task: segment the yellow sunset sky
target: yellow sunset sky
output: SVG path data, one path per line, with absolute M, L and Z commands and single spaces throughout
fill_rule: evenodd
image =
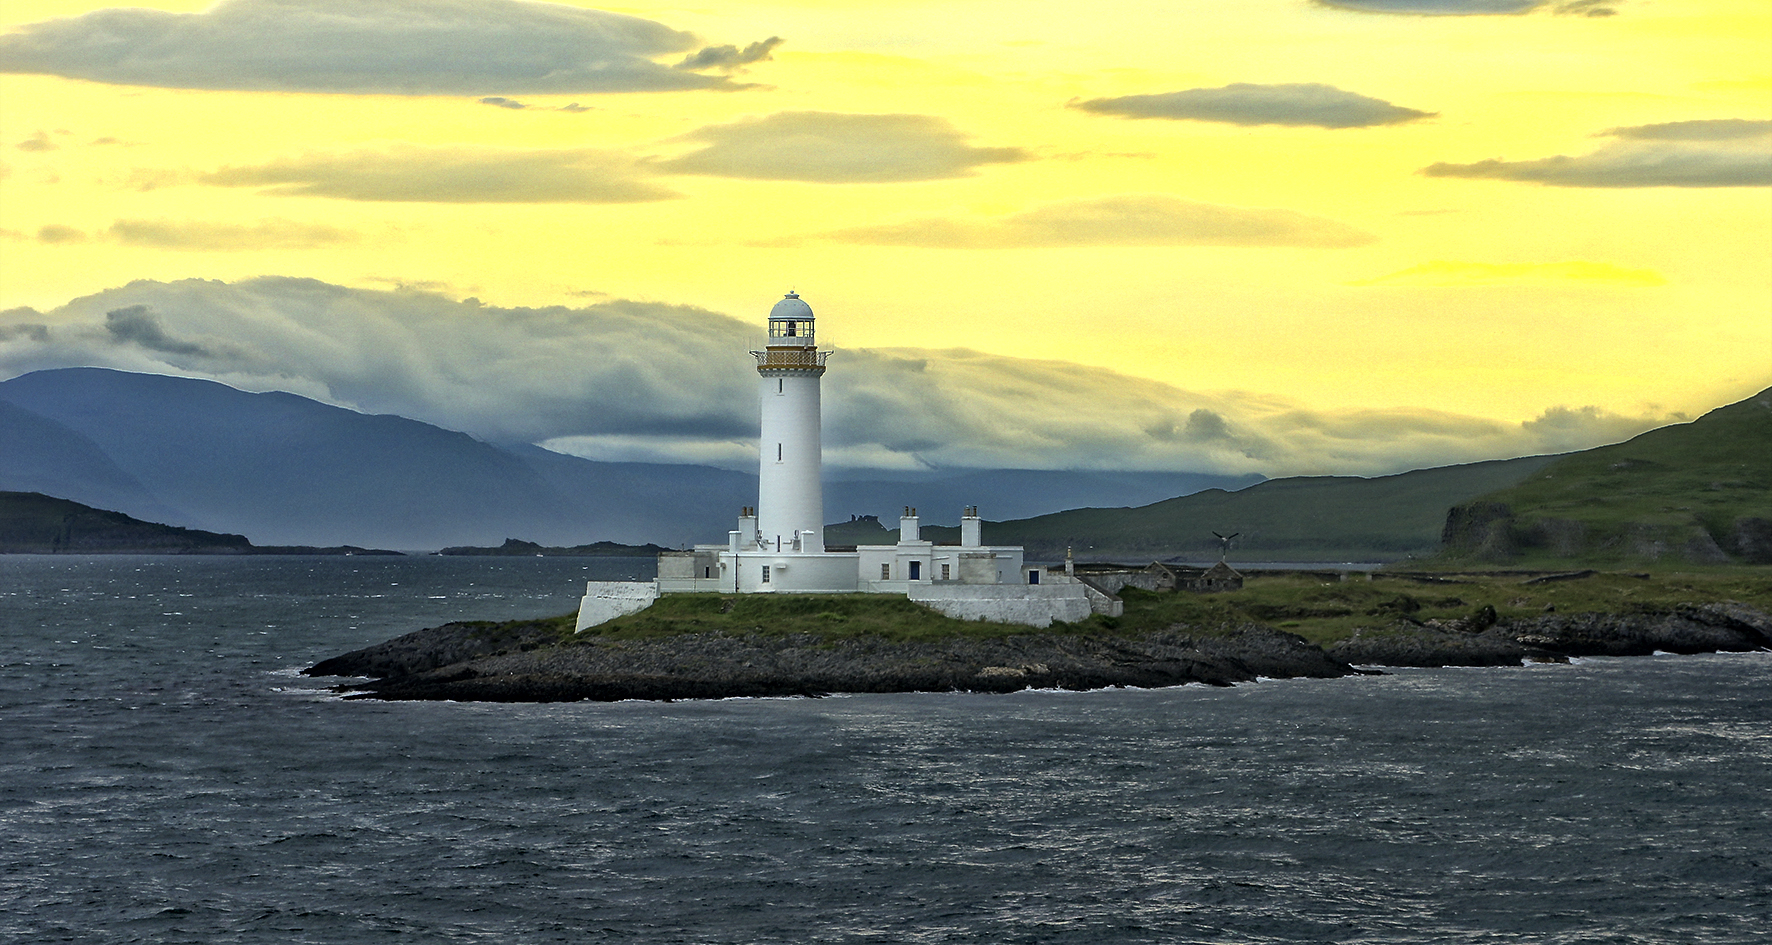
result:
M 815 2 L 601 6 L 504 2 L 163 2 L 130 11 L 89 2 L 7 1 L 0 50 L 0 378 L 76 362 L 202 376 L 604 457 L 744 463 L 741 370 L 705 360 L 790 287 L 811 301 L 832 360 L 833 461 L 898 468 L 999 465 L 1361 474 L 1599 444 L 1737 400 L 1772 384 L 1772 6 L 1761 0 L 1398 0 L 1194 2 Z M 560 406 L 572 397 L 606 404 L 675 382 L 697 392 L 591 411 Z M 879 419 L 896 408 L 946 418 L 906 425 Z

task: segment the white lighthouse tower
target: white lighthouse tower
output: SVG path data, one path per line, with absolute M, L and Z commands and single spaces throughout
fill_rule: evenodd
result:
M 809 305 L 791 291 L 770 311 L 765 349 L 751 352 L 757 361 L 761 413 L 759 485 L 756 531 L 758 549 L 779 552 L 823 553 L 824 514 L 821 479 L 821 381 L 828 352 L 817 350 L 814 315 Z

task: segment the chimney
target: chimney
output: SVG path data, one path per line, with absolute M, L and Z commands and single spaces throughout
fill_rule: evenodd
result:
M 900 543 L 919 541 L 919 521 L 916 508 L 905 506 L 900 521 Z
M 974 548 L 982 546 L 982 522 L 978 515 L 977 506 L 966 506 L 963 510 L 960 526 L 960 546 Z

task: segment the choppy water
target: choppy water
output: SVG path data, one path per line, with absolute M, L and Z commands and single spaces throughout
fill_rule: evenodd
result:
M 1772 654 L 1597 660 L 1550 668 L 1403 671 L 1388 677 L 1076 694 L 904 695 L 664 704 L 473 705 L 339 702 L 293 671 L 322 657 L 447 619 L 565 613 L 586 576 L 634 576 L 646 562 L 543 559 L 200 559 L 0 557 L 0 940 L 27 942 L 1325 942 L 1740 943 L 1765 941 L 1772 926 Z

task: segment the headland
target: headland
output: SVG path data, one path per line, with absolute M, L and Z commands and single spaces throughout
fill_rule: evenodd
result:
M 930 691 L 1009 692 L 1033 688 L 1080 690 L 1125 686 L 1230 685 L 1262 678 L 1324 678 L 1376 672 L 1383 666 L 1503 666 L 1583 657 L 1756 650 L 1772 646 L 1772 572 L 1732 569 L 1715 572 L 1387 574 L 1301 573 L 1256 575 L 1239 591 L 1211 594 L 1122 590 L 1126 611 L 1035 631 L 1019 625 L 953 620 L 905 599 L 868 595 L 668 595 L 647 609 L 574 634 L 572 615 L 504 623 L 462 622 L 421 630 L 319 663 L 303 672 L 311 676 L 371 677 L 339 687 L 349 698 L 515 702 L 596 701 Z

